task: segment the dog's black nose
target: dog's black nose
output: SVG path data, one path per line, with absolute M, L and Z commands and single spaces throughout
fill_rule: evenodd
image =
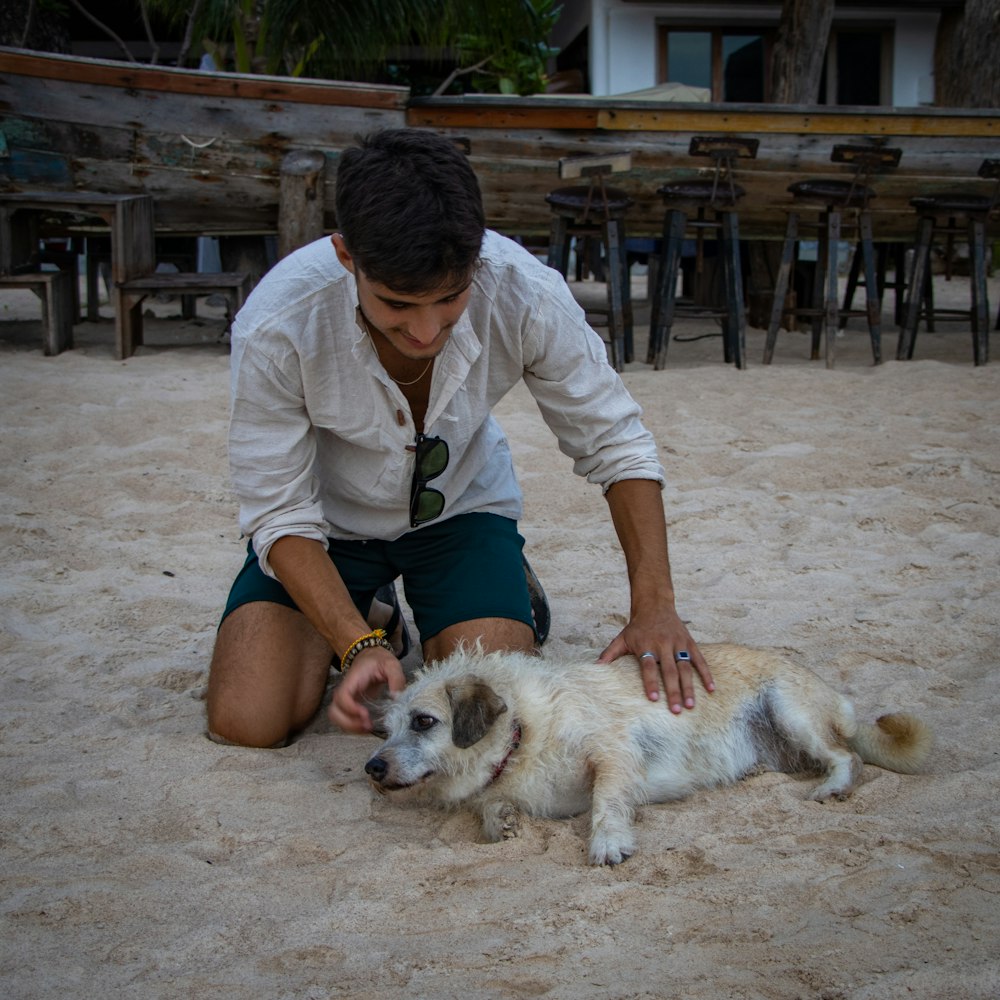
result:
M 374 781 L 381 782 L 385 779 L 388 769 L 386 761 L 379 757 L 373 757 L 365 764 L 365 771 Z

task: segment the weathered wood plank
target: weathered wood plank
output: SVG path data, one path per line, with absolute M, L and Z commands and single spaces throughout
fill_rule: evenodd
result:
M 597 128 L 622 131 L 685 131 L 695 135 L 702 132 L 771 134 L 820 133 L 830 135 L 848 135 L 865 134 L 873 137 L 938 136 L 972 136 L 984 138 L 1000 138 L 1000 119 L 993 116 L 955 114 L 944 118 L 896 113 L 891 116 L 862 113 L 777 112 L 771 106 L 766 113 L 746 111 L 727 112 L 717 105 L 710 116 L 703 110 L 631 110 L 603 109 L 599 110 Z
M 590 153 L 632 152 L 632 171 L 614 176 L 614 185 L 625 190 L 636 202 L 628 215 L 630 235 L 659 235 L 664 211 L 656 188 L 669 181 L 711 176 L 704 162 L 688 155 L 691 133 L 623 133 L 540 130 L 531 132 L 485 129 L 462 129 L 471 146 L 471 159 L 483 189 L 490 224 L 504 230 L 539 236 L 548 230 L 549 214 L 543 195 L 558 185 L 558 159 L 585 149 Z M 986 150 L 992 147 L 979 137 L 912 137 L 898 142 L 904 151 L 899 168 L 872 181 L 879 195 L 873 205 L 877 239 L 909 239 L 916 224 L 908 199 L 946 187 L 971 193 L 990 193 L 990 183 L 975 176 Z M 747 193 L 740 207 L 741 233 L 747 238 L 780 236 L 784 225 L 784 208 L 792 202 L 786 188 L 806 176 L 849 177 L 843 166 L 829 162 L 833 144 L 844 140 L 844 135 L 759 134 L 761 144 L 758 159 L 740 161 L 737 176 Z M 850 134 L 845 137 L 861 142 L 866 136 Z
M 656 189 L 668 180 L 705 176 L 705 164 L 687 155 L 692 135 L 746 135 L 761 139 L 758 159 L 740 163 L 739 179 L 748 192 L 741 206 L 741 233 L 746 237 L 778 237 L 783 229 L 788 185 L 807 176 L 845 176 L 843 168 L 829 161 L 834 143 L 879 141 L 903 149 L 899 169 L 876 179 L 876 239 L 909 239 L 914 225 L 908 199 L 946 187 L 979 193 L 990 187 L 975 176 L 982 159 L 1000 154 L 1000 115 L 980 110 L 791 107 L 787 106 L 675 104 L 584 97 L 563 98 L 455 97 L 414 99 L 404 111 L 404 88 L 369 88 L 358 85 L 160 69 L 0 49 L 0 169 L 0 189 L 58 188 L 153 194 L 158 231 L 169 233 L 277 233 L 281 160 L 304 148 L 322 151 L 327 160 L 323 174 L 324 228 L 334 228 L 335 174 L 340 153 L 359 133 L 406 123 L 470 142 L 470 160 L 482 184 L 489 226 L 511 233 L 543 235 L 550 224 L 544 194 L 557 185 L 559 158 L 589 154 L 631 153 L 632 169 L 614 179 L 637 203 L 628 215 L 631 234 L 658 235 L 663 211 Z
M 325 173 L 326 226 L 333 228 L 333 182 L 338 154 L 361 132 L 405 123 L 402 109 L 354 102 L 343 106 L 329 103 L 343 88 L 321 86 L 323 103 L 304 101 L 294 81 L 284 81 L 294 101 L 265 100 L 242 78 L 240 93 L 225 93 L 216 88 L 175 91 L 121 86 L 121 64 L 100 64 L 102 82 L 92 81 L 93 69 L 86 61 L 68 60 L 73 67 L 83 62 L 85 84 L 69 79 L 65 66 L 57 79 L 11 73 L 12 68 L 23 68 L 25 59 L 0 48 L 0 128 L 6 139 L 9 155 L 0 161 L 0 184 L 54 188 L 149 193 L 156 199 L 157 228 L 163 232 L 226 233 L 276 232 L 280 170 L 283 158 L 297 149 L 322 149 L 331 162 Z M 137 82 L 175 85 L 175 76 L 157 77 L 151 69 Z M 44 67 L 52 69 L 53 58 L 44 58 Z M 314 94 L 316 88 L 304 83 L 305 93 Z M 390 88 L 397 99 L 404 88 Z
M 981 162 L 1000 146 L 1000 116 L 991 111 L 930 109 L 902 112 L 889 108 L 829 109 L 751 105 L 652 105 L 637 101 L 616 103 L 613 99 L 522 99 L 512 114 L 510 98 L 429 98 L 412 101 L 407 122 L 447 134 L 463 134 L 471 143 L 472 161 L 479 175 L 492 225 L 531 234 L 543 234 L 549 222 L 543 195 L 558 184 L 557 166 L 559 157 L 587 153 L 632 152 L 633 170 L 614 179 L 637 203 L 629 213 L 630 234 L 653 236 L 661 230 L 663 209 L 655 190 L 666 181 L 709 176 L 709 168 L 687 155 L 692 135 L 747 135 L 762 140 L 757 160 L 740 161 L 738 176 L 747 193 L 740 207 L 742 234 L 747 237 L 778 237 L 784 228 L 784 208 L 790 204 L 787 186 L 805 176 L 846 177 L 844 169 L 829 161 L 834 143 L 879 141 L 903 149 L 900 168 L 875 180 L 878 196 L 874 206 L 877 239 L 910 239 L 915 224 L 909 198 L 943 188 L 988 193 L 989 185 L 975 176 Z M 574 127 L 579 115 L 596 113 L 595 125 L 582 129 Z
M 462 97 L 416 98 L 410 102 L 406 116 L 411 125 L 426 127 L 534 128 L 555 129 L 596 128 L 617 131 L 663 131 L 688 134 L 758 132 L 894 135 L 965 135 L 985 137 L 1000 137 L 1000 118 L 995 110 L 923 108 L 918 110 L 881 107 L 849 108 L 824 108 L 783 105 L 762 105 L 653 102 L 590 97 L 568 98 L 469 96 Z
M 196 141 L 229 139 L 270 152 L 275 146 L 306 147 L 312 142 L 353 137 L 352 129 L 364 131 L 386 124 L 404 125 L 403 110 L 266 101 L 233 96 L 180 94 L 166 91 L 90 87 L 28 77 L 17 78 L 3 71 L 0 49 L 0 113 L 26 121 L 70 123 L 80 129 L 114 127 L 131 134 L 135 132 L 172 137 L 186 136 Z
M 410 108 L 407 114 L 407 123 L 413 127 L 460 129 L 465 128 L 526 129 L 594 129 L 599 127 L 599 114 L 596 108 L 583 108 L 570 106 L 548 107 L 495 107 L 488 105 L 475 105 L 468 107 L 452 107 L 430 108 L 418 106 Z
M 404 87 L 321 80 L 303 80 L 254 74 L 216 73 L 170 67 L 152 67 L 98 59 L 76 60 L 25 50 L 3 49 L 0 53 L 0 71 L 48 80 L 115 87 L 134 92 L 168 90 L 173 93 L 275 102 L 288 102 L 340 107 L 365 107 L 403 110 L 409 97 L 409 89 Z

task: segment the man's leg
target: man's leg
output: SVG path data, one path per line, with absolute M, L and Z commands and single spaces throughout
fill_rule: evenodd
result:
M 506 651 L 535 652 L 537 648 L 533 629 L 522 622 L 504 618 L 480 618 L 449 626 L 427 640 L 423 645 L 424 662 L 430 662 L 446 658 L 463 642 L 472 646 L 478 639 L 487 652 Z
M 522 554 L 523 541 L 513 520 L 492 514 L 470 513 L 415 531 L 392 544 L 392 552 L 403 575 L 407 598 L 422 636 L 424 662 L 447 658 L 461 641 L 471 645 L 480 640 L 486 651 L 534 651 L 537 647 L 529 589 Z
M 333 651 L 298 610 L 267 601 L 255 601 L 240 606 L 226 617 L 219 630 L 210 670 L 207 699 L 208 727 L 210 738 L 246 746 L 267 747 L 282 745 L 292 734 L 306 726 L 319 707 L 325 690 Z
M 248 543 L 247 559 L 232 586 L 218 634 L 210 670 L 207 704 L 209 736 L 218 741 L 258 747 L 280 746 L 310 722 L 318 709 L 324 695 L 334 651 L 306 619 L 282 585 L 262 572 L 252 547 Z M 373 627 L 387 627 L 398 654 L 403 653 L 405 626 L 397 611 L 398 603 L 391 581 L 395 574 L 385 563 L 378 543 L 331 542 L 331 550 L 336 549 L 338 568 L 358 608 Z

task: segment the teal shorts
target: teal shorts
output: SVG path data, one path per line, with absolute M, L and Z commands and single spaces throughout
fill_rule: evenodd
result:
M 329 554 L 361 614 L 366 617 L 377 589 L 402 577 L 405 598 L 422 642 L 450 626 L 479 618 L 505 618 L 523 622 L 536 629 L 522 556 L 524 541 L 512 519 L 488 513 L 468 513 L 428 525 L 392 541 L 329 539 Z M 281 583 L 263 573 L 250 543 L 247 560 L 232 586 L 222 620 L 245 603 L 267 601 L 299 610 Z

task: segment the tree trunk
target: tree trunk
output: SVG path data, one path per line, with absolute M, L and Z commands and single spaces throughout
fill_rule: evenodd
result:
M 995 0 L 967 0 L 961 13 L 943 13 L 938 33 L 936 59 L 936 85 L 935 104 L 946 107 L 1000 108 L 1000 7 Z
M 813 104 L 817 103 L 834 8 L 834 0 L 783 0 L 781 16 L 774 46 L 772 65 L 772 102 L 782 104 Z

